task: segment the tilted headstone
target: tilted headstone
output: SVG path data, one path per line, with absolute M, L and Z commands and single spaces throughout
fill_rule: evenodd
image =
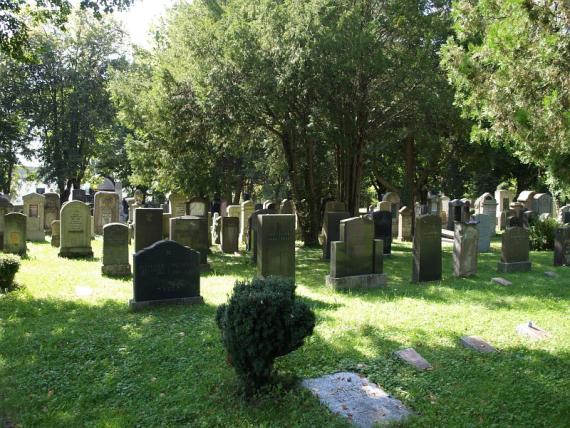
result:
M 374 238 L 374 222 L 368 217 L 354 217 L 341 221 L 340 240 L 332 242 L 331 252 L 330 273 L 326 278 L 327 285 L 334 289 L 371 288 L 378 288 L 386 285 L 386 277 L 383 273 L 383 242 Z
M 240 242 L 247 243 L 249 235 L 249 220 L 254 211 L 255 206 L 254 202 L 250 200 L 246 200 L 241 204 L 240 219 Z
M 331 242 L 339 240 L 340 236 L 340 224 L 341 220 L 348 219 L 351 215 L 347 212 L 328 211 L 325 216 L 322 228 L 322 256 L 325 261 L 330 259 L 331 246 Z
M 209 268 L 208 261 L 209 240 L 208 237 L 208 223 L 206 217 L 192 216 L 170 218 L 170 240 L 175 241 L 184 246 L 186 246 L 200 253 L 200 261 L 203 269 Z
M 60 220 L 53 220 L 51 226 L 51 246 L 57 248 L 59 248 L 60 244 Z
M 137 252 L 161 240 L 162 240 L 162 223 L 163 211 L 159 208 L 137 208 L 134 212 L 134 216 L 135 220 L 134 225 L 134 251 Z
M 415 231 L 413 239 L 413 271 L 412 278 L 413 282 L 440 281 L 442 276 L 442 255 L 441 232 L 441 217 L 432 215 L 423 215 L 416 218 Z
M 491 241 L 492 231 L 493 227 L 492 222 L 494 220 L 494 216 L 483 214 L 475 214 L 472 218 L 477 224 L 476 226 L 479 232 L 478 237 L 478 252 L 489 252 L 491 248 Z
M 51 225 L 54 220 L 59 220 L 59 215 L 61 207 L 60 198 L 59 194 L 50 192 L 44 194 L 45 199 L 44 216 L 44 229 L 50 233 L 51 233 Z
M 209 207 L 209 202 L 207 199 L 200 197 L 192 197 L 188 202 L 188 216 L 204 217 L 208 217 Z
M 44 218 L 45 198 L 44 196 L 36 193 L 32 193 L 27 195 L 23 196 L 24 208 L 24 213 L 26 216 L 26 236 L 27 240 L 40 242 L 45 240 Z
M 75 257 L 92 257 L 93 253 L 91 245 L 91 222 L 90 209 L 88 205 L 80 201 L 70 201 L 62 205 L 60 215 L 60 246 L 59 255 L 62 257 L 74 258 Z
M 25 255 L 27 251 L 26 240 L 26 216 L 21 213 L 12 212 L 5 215 L 4 220 L 3 252 L 23 255 Z
M 455 225 L 454 239 L 453 258 L 454 275 L 457 277 L 466 277 L 476 275 L 477 271 L 478 242 L 479 238 L 479 232 L 475 223 L 462 223 L 456 222 Z M 484 215 L 488 218 L 490 216 Z
M 554 244 L 554 266 L 570 266 L 570 225 L 566 225 L 556 229 L 555 233 Z
M 163 213 L 162 218 L 162 239 L 169 239 L 170 235 L 170 220 L 173 216 L 169 213 Z
M 170 213 L 172 217 L 179 217 L 187 215 L 187 197 L 183 195 L 179 194 L 171 194 L 169 197 L 169 207 Z
M 173 241 L 166 240 L 157 242 L 135 254 L 133 262 L 133 287 L 134 297 L 129 303 L 130 308 L 135 310 L 150 306 L 161 304 L 203 304 L 203 299 L 200 295 L 200 254 L 196 251 Z
M 130 275 L 131 271 L 128 248 L 129 241 L 128 236 L 128 226 L 121 223 L 110 223 L 103 226 L 103 246 L 102 269 L 103 274 L 111 276 L 125 276 Z
M 231 254 L 239 251 L 239 218 L 235 217 L 220 217 L 220 243 L 222 252 Z
M 235 217 L 239 219 L 240 217 L 241 210 L 241 206 L 239 205 L 228 205 L 226 211 L 226 216 L 231 217 Z
M 507 228 L 502 237 L 501 261 L 498 264 L 498 272 L 525 272 L 531 270 L 531 263 L 529 260 L 529 231 L 525 228 L 514 226 L 516 227 Z
M 119 196 L 116 192 L 100 191 L 95 194 L 94 201 L 94 212 L 95 234 L 102 235 L 103 231 L 103 227 L 107 224 L 119 222 L 119 215 L 120 201 Z
M 373 221 L 374 225 L 374 239 L 383 241 L 383 255 L 387 256 L 391 255 L 392 233 L 392 217 L 391 212 L 387 211 L 383 211 L 374 211 L 370 216 Z
M 258 217 L 259 226 L 256 228 L 257 250 L 257 275 L 262 278 L 273 276 L 278 276 L 295 278 L 295 219 L 294 215 L 284 214 L 263 214 Z
M 398 236 L 398 240 L 403 241 L 412 241 L 413 235 L 412 236 L 413 213 L 411 209 L 404 205 L 399 211 Z
M 4 216 L 9 213 L 13 211 L 13 205 L 6 196 L 0 196 L 0 250 L 4 249 L 3 248 L 4 224 Z

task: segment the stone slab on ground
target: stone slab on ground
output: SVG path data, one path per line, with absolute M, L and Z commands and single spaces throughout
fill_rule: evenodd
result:
M 356 427 L 371 428 L 378 424 L 386 424 L 404 420 L 414 412 L 405 407 L 403 403 L 389 395 L 377 385 L 356 373 L 346 372 L 341 372 L 317 378 L 304 380 L 301 385 L 309 390 L 334 413 L 349 419 Z
M 472 349 L 478 352 L 485 353 L 493 353 L 498 352 L 493 346 L 486 342 L 482 338 L 475 336 L 463 336 L 460 340 L 461 344 L 468 348 Z
M 495 278 L 491 278 L 491 281 L 500 285 L 505 286 L 511 286 L 512 284 L 512 282 L 500 277 L 493 277 Z
M 387 283 L 387 276 L 384 274 L 368 274 L 364 275 L 349 276 L 334 278 L 328 274 L 325 278 L 327 286 L 335 290 L 364 289 L 373 289 L 386 287 Z M 386 255 L 382 256 L 386 258 Z
M 395 355 L 402 360 L 407 363 L 419 370 L 432 370 L 433 368 L 431 364 L 418 353 L 415 349 L 411 348 L 407 348 L 395 352 Z
M 516 330 L 519 335 L 525 336 L 531 339 L 536 340 L 542 340 L 547 338 L 551 336 L 550 334 L 539 327 L 533 324 L 532 321 L 526 322 L 528 323 L 521 324 L 516 327 Z
M 559 275 L 555 272 L 551 271 L 546 271 L 545 270 L 544 275 L 550 278 L 557 278 L 558 276 Z

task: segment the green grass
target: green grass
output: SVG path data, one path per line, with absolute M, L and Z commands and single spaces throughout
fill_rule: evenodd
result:
M 16 278 L 22 289 L 0 297 L 0 419 L 21 426 L 308 426 L 345 426 L 345 422 L 328 413 L 309 393 L 292 387 L 292 381 L 277 387 L 247 404 L 237 398 L 235 376 L 226 362 L 214 319 L 216 306 L 225 301 L 236 278 L 250 277 L 254 271 L 245 257 L 224 256 L 216 252 L 210 258 L 213 270 L 202 278 L 201 288 L 206 304 L 200 307 L 163 307 L 140 313 L 130 313 L 126 303 L 132 295 L 132 281 L 104 278 L 100 274 L 101 239 L 94 241 L 95 259 L 89 262 L 58 259 L 56 250 L 47 244 L 29 244 L 29 254 Z M 570 418 L 570 268 L 552 268 L 552 253 L 532 253 L 533 273 L 501 275 L 515 283 L 507 288 L 491 283 L 499 256 L 497 242 L 493 243 L 493 253 L 480 255 L 478 277 L 458 280 L 452 276 L 451 246 L 444 246 L 444 280 L 438 283 L 411 284 L 411 245 L 395 243 L 393 255 L 384 262 L 390 285 L 385 290 L 345 293 L 332 292 L 325 287 L 324 278 L 329 266 L 319 259 L 320 250 L 297 249 L 297 293 L 315 310 L 318 322 L 314 334 L 301 349 L 277 361 L 277 366 L 284 379 L 317 376 L 341 370 L 357 370 L 403 401 L 419 415 L 407 425 L 428 427 L 441 426 L 569 426 Z M 419 373 L 393 357 L 393 351 L 411 345 L 434 365 L 434 371 Z M 530 319 L 553 335 L 549 340 L 534 343 L 515 334 L 515 326 Z M 479 335 L 501 350 L 496 354 L 477 354 L 457 344 L 461 335 Z M 544 276 L 544 270 L 554 270 L 560 275 L 555 280 Z

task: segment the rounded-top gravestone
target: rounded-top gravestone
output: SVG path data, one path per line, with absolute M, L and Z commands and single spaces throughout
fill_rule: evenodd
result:
M 59 256 L 64 257 L 72 258 L 79 257 L 92 257 L 93 253 L 91 245 L 91 222 L 90 209 L 88 205 L 80 201 L 70 201 L 62 205 L 60 215 L 60 247 Z

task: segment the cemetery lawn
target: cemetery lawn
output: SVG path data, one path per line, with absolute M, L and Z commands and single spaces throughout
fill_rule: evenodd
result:
M 383 290 L 346 293 L 332 292 L 324 286 L 328 265 L 320 259 L 320 250 L 297 248 L 297 293 L 317 314 L 317 328 L 304 347 L 277 361 L 282 383 L 246 404 L 236 396 L 235 375 L 227 364 L 215 322 L 216 306 L 225 301 L 236 279 L 250 277 L 254 270 L 245 257 L 225 256 L 215 251 L 210 258 L 213 270 L 202 278 L 201 288 L 206 304 L 199 307 L 164 307 L 140 313 L 129 312 L 127 302 L 132 294 L 131 279 L 113 280 L 100 276 L 101 239 L 94 241 L 95 260 L 61 260 L 50 244 L 28 244 L 29 254 L 16 278 L 21 289 L 0 297 L 0 426 L 94 426 L 117 427 L 140 426 L 308 426 L 348 426 L 345 422 L 332 415 L 307 392 L 294 388 L 296 378 L 313 377 L 344 370 L 358 371 L 401 400 L 418 414 L 405 426 L 526 426 L 563 427 L 570 422 L 570 268 L 552 268 L 552 252 L 532 253 L 533 272 L 498 275 L 495 270 L 499 254 L 498 240 L 493 242 L 493 253 L 480 255 L 478 277 L 458 280 L 452 277 L 451 246 L 444 245 L 444 280 L 436 283 L 411 284 L 411 244 L 394 243 L 394 254 L 384 262 L 390 286 Z M 434 366 L 433 371 L 419 372 L 393 357 L 393 351 L 412 346 Z M 535 343 L 516 334 L 515 326 L 530 320 L 553 335 L 550 339 Z M 478 335 L 500 350 L 495 354 L 478 354 L 461 346 L 458 339 L 464 335 Z M 514 282 L 506 288 L 489 281 L 499 275 Z M 545 277 L 544 271 L 556 271 L 558 278 Z

